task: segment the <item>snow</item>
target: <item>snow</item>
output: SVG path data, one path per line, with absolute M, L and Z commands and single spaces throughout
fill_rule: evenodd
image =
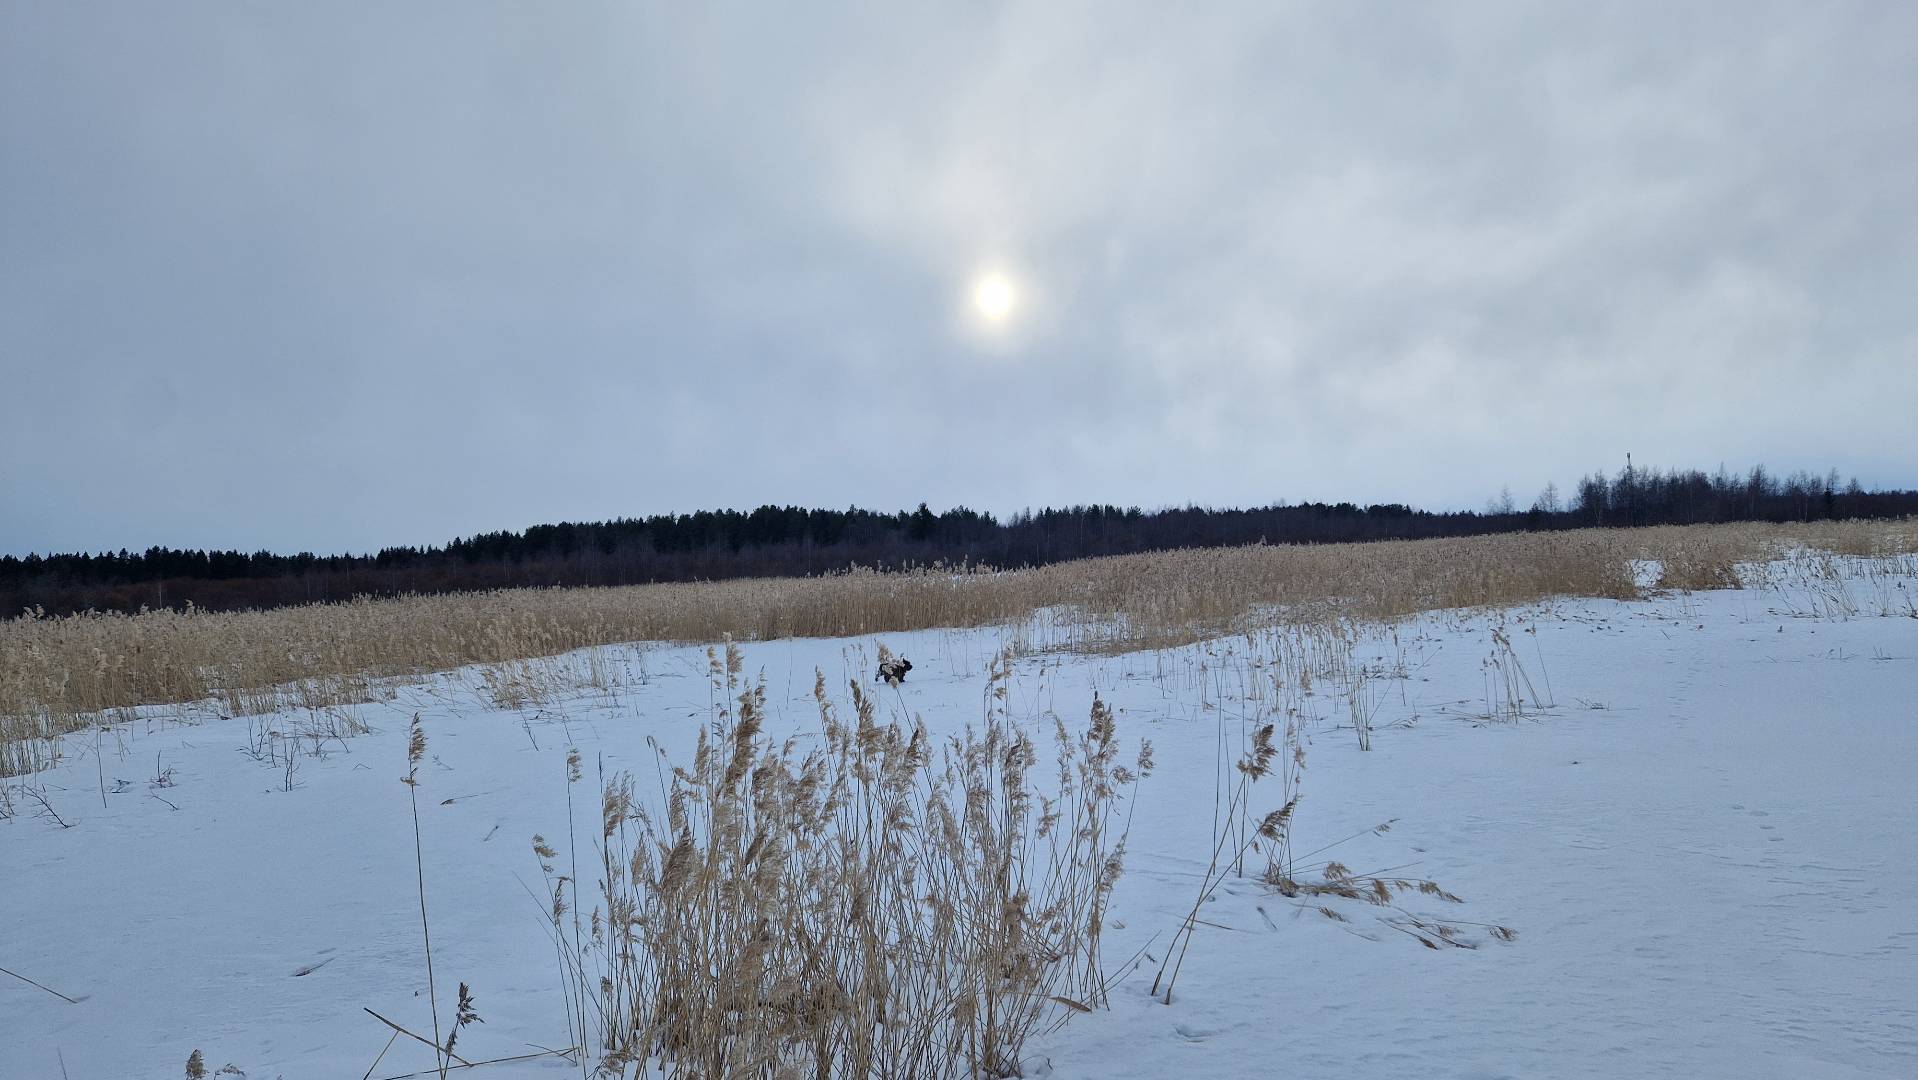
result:
M 1307 699 L 1306 765 L 1292 848 L 1298 856 L 1357 834 L 1310 860 L 1436 882 L 1464 903 L 1411 892 L 1387 908 L 1355 900 L 1287 898 L 1251 877 L 1229 878 L 1210 900 L 1170 1005 L 1150 998 L 1151 963 L 1115 989 L 1111 1005 L 1027 1046 L 1029 1076 L 1828 1077 L 1918 1077 L 1918 798 L 1918 618 L 1819 618 L 1784 594 L 1744 590 L 1625 602 L 1566 600 L 1503 613 L 1438 613 L 1369 634 L 1357 652 L 1374 665 L 1372 751 L 1359 752 L 1344 695 L 1328 684 Z M 407 722 L 417 711 L 431 743 L 420 786 L 426 886 L 443 1013 L 459 980 L 471 984 L 484 1022 L 460 1037 L 469 1058 L 516 1055 L 566 1040 L 551 947 L 541 930 L 530 835 L 565 833 L 567 746 L 607 769 L 653 769 L 649 736 L 682 761 L 709 708 L 702 647 L 609 649 L 618 685 L 519 710 L 492 709 L 473 670 L 435 677 L 358 711 L 375 730 L 298 759 L 292 776 L 246 751 L 309 718 L 150 720 L 67 738 L 60 766 L 33 779 L 70 829 L 23 804 L 0 828 L 0 966 L 79 1000 L 77 1005 L 0 975 L 0 1079 L 178 1077 L 193 1048 L 254 1078 L 361 1077 L 390 1034 L 363 1007 L 420 1031 L 429 1027 L 405 773 Z M 1152 738 L 1160 768 L 1143 786 L 1107 936 L 1108 963 L 1159 950 L 1191 905 L 1209 854 L 1221 716 L 1237 716 L 1242 637 L 1158 653 L 1023 656 L 1012 687 L 1012 715 L 1049 728 L 1049 712 L 1082 724 L 1094 689 L 1118 710 L 1122 739 Z M 915 663 L 908 682 L 880 699 L 944 732 L 979 718 L 988 660 L 1018 629 L 887 634 L 878 640 Z M 812 670 L 824 669 L 831 687 L 869 672 L 874 640 L 747 643 L 747 671 L 766 673 L 772 736 L 813 727 Z M 1492 628 L 1502 624 L 1526 673 L 1556 704 L 1511 721 L 1486 717 Z M 395 1045 L 374 1076 L 394 1076 L 431 1065 L 425 1047 Z M 476 1070 L 483 1077 L 561 1077 L 568 1068 L 552 1059 Z M 1411 919 L 1453 925 L 1464 948 L 1422 948 Z M 1255 813 L 1277 807 L 1276 787 L 1255 797 Z

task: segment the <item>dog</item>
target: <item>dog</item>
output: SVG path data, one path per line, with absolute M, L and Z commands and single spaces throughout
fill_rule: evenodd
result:
M 894 687 L 903 682 L 907 674 L 913 667 L 911 662 L 903 658 L 891 658 L 880 662 L 877 678 Z

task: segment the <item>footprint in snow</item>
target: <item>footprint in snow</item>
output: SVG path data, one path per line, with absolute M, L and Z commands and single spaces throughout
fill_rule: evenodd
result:
M 1218 1029 L 1201 1029 L 1182 1024 L 1175 1026 L 1175 1032 L 1187 1040 L 1193 1042 L 1203 1042 L 1220 1033 Z
M 314 963 L 302 966 L 291 973 L 291 977 L 303 977 L 311 974 L 331 963 L 334 958 L 329 955 L 327 958 Z M 321 951 L 328 954 L 334 950 L 329 949 Z

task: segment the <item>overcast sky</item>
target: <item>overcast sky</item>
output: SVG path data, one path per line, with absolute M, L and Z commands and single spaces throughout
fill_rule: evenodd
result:
M 1624 464 L 1838 469 L 1871 485 L 1918 483 L 1918 5 L 1900 3 L 1133 4 L 832 4 L 130 3 L 0 0 L 0 552 L 188 546 L 356 551 L 544 522 L 772 503 L 993 509 L 1077 502 L 1234 505 L 1321 498 L 1475 508 L 1508 483 L 1523 504 L 1542 486 Z M 995 322 L 974 303 L 987 279 L 1005 312 Z

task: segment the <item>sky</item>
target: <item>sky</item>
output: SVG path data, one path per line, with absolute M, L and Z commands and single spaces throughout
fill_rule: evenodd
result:
M 1544 485 L 1624 465 L 1837 470 L 1875 487 L 1918 482 L 1918 5 L 1894 3 L 876 3 L 118 3 L 0 0 L 0 554 L 172 546 L 354 552 L 546 522 L 775 504 L 991 509 L 1090 502 L 1151 506 L 1342 499 L 1474 509 L 1508 485 L 1522 506 Z

